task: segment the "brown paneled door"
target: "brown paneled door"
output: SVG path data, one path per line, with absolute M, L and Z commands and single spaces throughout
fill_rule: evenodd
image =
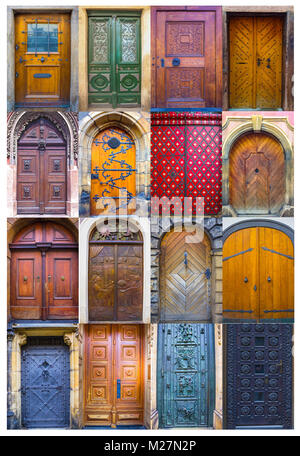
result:
M 282 107 L 282 63 L 283 27 L 282 18 L 274 16 L 244 16 L 231 17 L 229 25 L 230 91 L 230 108 L 237 109 L 241 108 L 264 109 L 274 109 Z
M 11 292 L 10 313 L 11 319 L 43 320 L 78 319 L 78 246 L 72 234 L 63 226 L 49 222 L 37 222 L 32 225 L 21 230 L 10 245 L 11 255 Z
M 144 372 L 143 351 L 144 339 L 143 335 L 144 329 L 143 325 L 88 325 L 85 330 L 85 390 L 84 399 L 85 403 L 84 422 L 86 426 L 108 426 L 115 427 L 119 425 L 144 425 Z
M 70 15 L 66 14 L 37 13 L 38 14 L 17 14 L 15 17 L 15 103 L 16 107 L 42 107 L 46 106 L 57 107 L 69 107 L 70 87 Z
M 65 138 L 50 121 L 45 118 L 42 118 L 29 125 L 20 138 L 18 142 L 17 177 L 17 214 L 65 214 L 66 210 L 67 187 L 66 176 L 66 161 L 67 155 Z
M 283 231 L 267 227 L 252 227 L 239 230 L 231 234 L 224 243 L 223 252 L 223 311 L 225 319 L 292 319 L 294 315 L 294 248 L 291 240 Z
M 221 46 L 222 28 L 220 7 L 153 7 L 152 12 L 152 42 L 154 51 L 152 60 L 153 76 L 153 97 L 152 106 L 164 108 L 194 108 L 221 107 L 221 87 L 222 81 Z
M 248 214 L 267 215 L 278 215 L 284 204 L 285 198 L 285 158 L 283 149 L 281 145 L 275 138 L 263 133 L 249 133 L 240 137 L 233 146 L 230 152 L 230 174 L 229 179 L 230 203 L 238 215 Z

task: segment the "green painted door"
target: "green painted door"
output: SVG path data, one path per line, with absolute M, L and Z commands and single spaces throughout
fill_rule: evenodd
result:
M 89 41 L 88 58 L 89 64 L 88 73 L 89 83 L 88 87 L 89 103 L 91 106 L 98 105 L 113 107 L 136 107 L 140 106 L 141 100 L 141 52 L 140 29 L 140 12 L 135 12 L 125 13 L 111 12 L 107 13 L 91 12 L 89 15 Z

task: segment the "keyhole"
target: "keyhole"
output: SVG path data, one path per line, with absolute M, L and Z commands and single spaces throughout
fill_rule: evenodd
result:
M 259 169 L 257 167 L 255 170 L 255 173 L 259 173 Z

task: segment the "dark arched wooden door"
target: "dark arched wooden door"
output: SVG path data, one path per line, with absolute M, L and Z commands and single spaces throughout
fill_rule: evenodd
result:
M 140 232 L 131 231 L 130 226 L 127 232 L 119 232 L 104 225 L 99 231 L 97 228 L 92 232 L 90 240 L 89 257 L 89 321 L 143 321 L 143 240 Z
M 10 310 L 12 319 L 46 320 L 77 319 L 78 315 L 78 245 L 73 235 L 64 226 L 50 222 L 37 222 L 20 230 L 10 245 L 11 255 L 11 301 Z
M 32 123 L 31 123 L 21 136 L 18 142 L 17 179 L 17 208 L 18 214 L 65 214 L 66 210 L 67 188 L 66 169 L 67 153 L 65 140 L 61 132 L 47 119 L 42 118 Z
M 161 247 L 161 281 L 160 304 L 160 320 L 165 322 L 172 321 L 210 321 L 211 317 L 211 249 L 209 240 L 205 234 L 202 241 L 189 243 L 192 237 L 191 233 L 184 231 L 179 233 L 172 231 L 164 237 Z
M 230 200 L 230 204 L 238 214 L 270 214 L 275 215 L 279 213 L 285 201 L 285 159 L 283 149 L 281 145 L 275 138 L 263 133 L 249 133 L 239 138 L 233 146 L 230 152 L 230 173 L 229 178 Z

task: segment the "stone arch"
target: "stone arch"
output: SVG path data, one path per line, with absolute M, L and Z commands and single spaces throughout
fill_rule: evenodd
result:
M 280 231 L 287 235 L 294 245 L 294 230 L 289 226 L 283 223 L 277 221 L 264 219 L 247 219 L 249 220 L 239 221 L 225 229 L 223 233 L 223 242 L 225 242 L 230 235 L 238 231 L 249 228 L 258 227 L 263 227 L 275 229 Z
M 137 169 L 136 178 L 136 192 L 137 198 L 146 199 L 150 199 L 150 172 L 149 168 L 150 150 L 150 126 L 148 120 L 143 113 L 105 112 L 90 112 L 80 121 L 79 147 L 80 161 L 79 177 L 80 183 L 79 193 L 80 195 L 80 215 L 85 216 L 90 216 L 91 171 L 91 151 L 92 143 L 96 135 L 103 130 L 112 127 L 117 127 L 122 129 L 133 138 L 136 150 L 136 165 Z

